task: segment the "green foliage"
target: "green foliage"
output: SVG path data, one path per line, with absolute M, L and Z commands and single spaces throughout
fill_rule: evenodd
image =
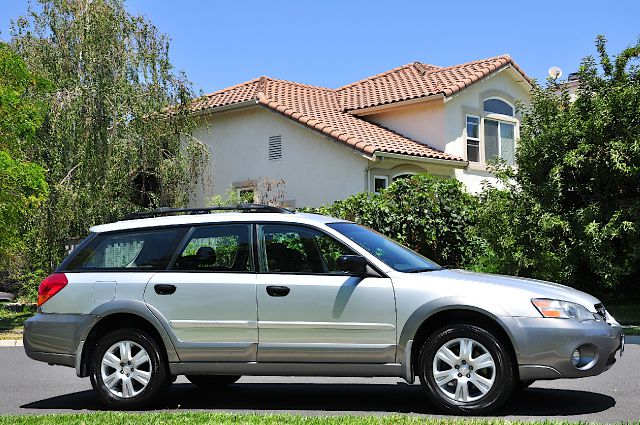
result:
M 45 178 L 45 170 L 40 166 L 30 161 L 32 157 L 31 152 L 36 142 L 36 132 L 45 119 L 46 105 L 42 99 L 50 88 L 50 84 L 28 70 L 23 60 L 4 43 L 0 43 L 0 224 L 0 268 L 13 272 L 26 262 L 22 255 L 25 249 L 23 235 L 26 220 L 40 205 L 47 194 L 48 187 Z
M 85 235 L 90 226 L 118 218 L 131 211 L 160 206 L 181 206 L 186 204 L 207 160 L 207 148 L 189 136 L 193 123 L 186 106 L 192 94 L 189 83 L 183 75 L 176 74 L 169 60 L 168 50 L 169 42 L 146 18 L 129 14 L 121 0 L 70 1 L 56 0 L 41 0 L 30 4 L 28 16 L 17 19 L 12 26 L 12 46 L 26 59 L 28 67 L 55 84 L 55 91 L 49 99 L 49 115 L 38 132 L 38 143 L 32 147 L 32 158 L 45 167 L 50 191 L 47 201 L 28 223 L 33 230 L 29 245 L 34 266 L 50 271 L 63 257 L 65 239 Z
M 379 194 L 359 194 L 320 208 L 306 210 L 351 220 L 374 229 L 443 265 L 459 267 L 471 261 L 477 242 L 471 231 L 475 218 L 476 199 L 466 192 L 464 186 L 457 180 L 424 174 L 420 174 L 393 183 Z
M 637 59 L 640 54 L 640 44 L 625 50 L 613 59 L 606 54 L 604 37 L 599 36 L 597 42 L 603 73 L 599 73 L 594 57 L 586 57 L 580 69 L 580 87 L 575 101 L 571 102 L 567 93 L 557 97 L 554 85 L 550 83 L 547 87 L 534 86 L 531 108 L 524 114 L 517 156 L 518 172 L 513 177 L 520 190 L 515 203 L 530 204 L 529 219 L 523 226 L 541 226 L 541 235 L 547 226 L 562 228 L 564 246 L 548 247 L 565 261 L 566 282 L 583 287 L 590 282 L 611 288 L 635 283 L 640 277 L 640 75 L 637 65 L 630 64 L 630 59 Z M 539 208 L 545 215 L 541 216 L 532 208 Z

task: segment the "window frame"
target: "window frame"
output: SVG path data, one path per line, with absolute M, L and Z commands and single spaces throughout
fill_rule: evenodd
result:
M 385 181 L 383 190 L 389 187 L 389 176 L 383 175 L 374 175 L 373 178 L 373 193 L 381 193 L 378 191 L 376 191 L 376 184 L 375 184 L 377 179 Z
M 485 153 L 485 121 L 490 120 L 500 122 L 505 122 L 514 125 L 513 143 L 514 157 L 518 146 L 517 141 L 519 137 L 520 125 L 520 120 L 517 114 L 514 102 L 509 100 L 501 95 L 481 96 L 478 109 L 474 108 L 463 107 L 463 112 L 462 116 L 463 120 L 464 150 L 463 148 L 464 158 L 469 164 L 472 169 L 481 170 L 486 170 L 487 160 Z M 470 161 L 467 154 L 467 139 L 469 139 L 467 131 L 467 116 L 479 117 L 479 147 L 480 149 L 478 162 Z M 484 111 L 484 101 L 493 99 L 497 99 L 506 103 L 513 109 L 513 116 Z M 500 137 L 498 134 L 498 144 L 500 145 Z M 501 150 L 501 146 L 499 146 L 499 153 Z M 510 166 L 515 168 L 515 164 Z
M 470 162 L 477 163 L 482 163 L 483 158 L 482 153 L 483 147 L 481 130 L 483 126 L 482 125 L 482 117 L 476 114 L 466 113 L 465 116 L 465 125 L 464 129 L 465 133 L 465 159 Z M 476 141 L 478 144 L 478 161 L 472 161 L 468 159 L 468 140 Z M 469 123 L 468 119 L 469 117 L 478 119 L 477 127 L 478 125 L 478 136 L 477 138 L 469 136 L 468 131 L 468 127 Z

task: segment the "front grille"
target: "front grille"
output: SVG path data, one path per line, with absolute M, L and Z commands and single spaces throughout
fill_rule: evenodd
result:
M 601 303 L 597 303 L 599 304 L 595 304 L 594 307 L 596 310 L 598 316 L 600 316 L 605 322 L 607 319 L 607 313 L 605 308 L 603 304 Z

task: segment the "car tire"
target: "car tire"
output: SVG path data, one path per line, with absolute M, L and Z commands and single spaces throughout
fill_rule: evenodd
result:
M 169 387 L 171 377 L 163 351 L 155 340 L 147 333 L 137 329 L 121 329 L 101 337 L 93 352 L 91 363 L 91 383 L 102 402 L 112 409 L 121 410 L 135 410 L 144 408 L 162 400 Z
M 428 337 L 421 349 L 419 360 L 419 377 L 430 401 L 439 409 L 449 414 L 480 415 L 486 414 L 501 406 L 510 396 L 514 388 L 515 378 L 513 363 L 506 344 L 487 330 L 477 326 L 465 324 L 452 324 L 438 330 Z
M 242 377 L 239 375 L 186 375 L 186 378 L 193 384 L 199 387 L 199 388 L 213 390 L 223 388 L 234 383 L 238 381 Z

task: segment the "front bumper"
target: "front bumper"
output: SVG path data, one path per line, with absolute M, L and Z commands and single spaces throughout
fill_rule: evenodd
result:
M 55 314 L 39 313 L 25 322 L 23 338 L 24 348 L 27 356 L 35 360 L 46 362 L 52 364 L 76 367 L 76 353 L 89 328 L 90 330 L 97 317 L 91 315 L 77 314 Z
M 521 380 L 551 379 L 566 378 L 577 378 L 597 375 L 605 371 L 615 363 L 615 355 L 622 347 L 622 327 L 615 322 L 595 321 L 578 322 L 574 320 L 566 319 L 532 318 L 517 317 L 513 319 L 516 325 L 513 333 Z M 595 356 L 593 360 L 583 367 L 575 367 L 571 360 L 572 353 L 579 347 L 587 347 L 594 350 Z

